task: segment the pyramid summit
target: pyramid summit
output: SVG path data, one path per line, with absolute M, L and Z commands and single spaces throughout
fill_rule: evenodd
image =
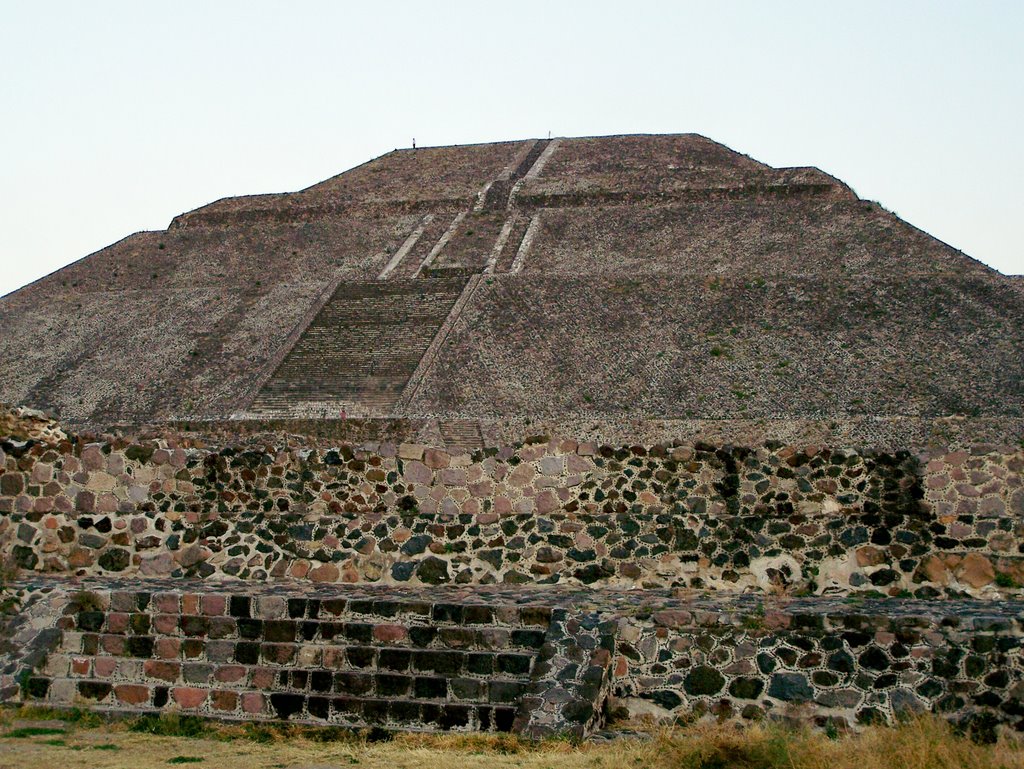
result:
M 811 439 L 851 445 L 917 446 L 933 439 L 1011 443 L 1024 432 L 1024 293 L 1018 284 L 910 225 L 817 168 L 772 168 L 700 135 L 685 134 L 566 138 L 396 150 L 299 192 L 227 198 L 176 217 L 165 231 L 136 233 L 0 300 L 0 400 L 48 410 L 70 425 L 345 420 L 347 425 L 386 423 L 406 435 L 472 446 L 514 440 L 542 427 L 557 434 L 625 441 L 707 437 L 738 442 Z

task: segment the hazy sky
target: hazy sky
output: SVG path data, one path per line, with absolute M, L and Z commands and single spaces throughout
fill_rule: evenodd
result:
M 1024 208 L 1024 2 L 767 2 L 641 2 L 502 2 L 226 2 L 63 2 L 0 0 L 0 295 L 140 229 L 164 229 L 174 215 L 224 196 L 299 189 L 399 146 L 462 143 L 545 136 L 653 132 L 699 132 L 772 165 L 816 165 L 936 236 L 1006 273 L 1024 273 L 1019 221 Z

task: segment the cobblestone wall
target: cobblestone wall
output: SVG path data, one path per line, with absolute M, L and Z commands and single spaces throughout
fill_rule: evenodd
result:
M 907 713 L 931 712 L 953 714 L 961 720 L 985 719 L 1019 724 L 1024 711 L 1024 667 L 1020 652 L 1022 624 L 1019 604 L 874 600 L 855 602 L 810 597 L 772 608 L 748 597 L 738 601 L 699 599 L 640 611 L 637 616 L 620 618 L 615 669 L 617 695 L 632 714 L 711 716 L 722 719 L 758 720 L 769 713 L 802 716 L 823 726 L 832 723 L 842 727 L 888 722 Z
M 693 446 L 614 447 L 546 439 L 461 455 L 415 444 L 344 446 L 329 450 L 184 449 L 165 442 L 45 443 L 7 441 L 0 444 L 0 544 L 23 569 L 59 573 L 205 577 L 224 576 L 262 580 L 287 577 L 316 581 L 431 584 L 554 583 L 694 587 L 733 591 L 804 592 L 871 590 L 928 597 L 944 592 L 992 595 L 1017 591 L 1024 581 L 1020 539 L 1024 500 L 1024 452 L 987 450 L 918 456 L 767 444 L 757 448 Z
M 905 713 L 931 711 L 987 729 L 999 724 L 1024 729 L 1024 610 L 1020 601 L 808 598 L 709 595 L 679 590 L 607 591 L 558 587 L 403 587 L 234 583 L 86 578 L 74 586 L 61 578 L 35 577 L 20 584 L 24 605 L 11 653 L 0 653 L 0 699 L 119 712 L 175 711 L 224 719 L 277 720 L 364 727 L 512 731 L 535 737 L 561 732 L 581 736 L 603 725 L 608 715 L 652 716 L 661 721 L 707 717 L 722 720 L 786 719 L 844 728 L 889 721 Z

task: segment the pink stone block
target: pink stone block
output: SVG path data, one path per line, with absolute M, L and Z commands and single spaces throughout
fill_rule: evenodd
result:
M 167 662 L 159 660 L 145 660 L 143 670 L 146 676 L 170 682 L 177 681 L 180 673 L 180 664 L 175 662 Z
M 33 484 L 45 484 L 50 482 L 53 476 L 53 467 L 49 464 L 41 462 L 37 462 L 33 467 L 30 474 L 30 479 Z
M 149 703 L 150 691 L 149 687 L 143 685 L 125 684 L 115 685 L 114 692 L 115 696 L 120 703 L 131 705 L 143 705 Z
M 101 646 L 104 651 L 110 655 L 119 656 L 123 655 L 125 647 L 125 637 L 120 635 L 105 635 L 101 637 Z
M 202 597 L 202 614 L 209 616 L 218 616 L 225 614 L 226 600 L 223 595 L 207 594 Z
M 241 694 L 241 704 L 243 712 L 253 715 L 262 714 L 264 711 L 264 699 L 263 695 L 257 692 L 246 692 Z
M 208 694 L 208 690 L 196 687 L 175 687 L 172 691 L 172 695 L 176 703 L 183 708 L 190 709 L 198 708 L 206 701 Z
M 175 614 L 158 614 L 153 619 L 153 628 L 156 633 L 164 635 L 176 635 L 178 630 L 179 616 Z
M 241 665 L 225 665 L 217 668 L 214 673 L 214 679 L 219 682 L 226 683 L 234 683 L 244 680 L 246 673 L 246 668 Z
M 82 449 L 81 460 L 83 467 L 87 470 L 93 471 L 100 470 L 105 465 L 105 458 L 98 444 L 91 444 Z
M 172 638 L 161 638 L 156 641 L 154 650 L 156 658 L 168 660 L 178 659 L 180 655 L 180 640 Z
M 272 688 L 277 677 L 277 673 L 274 669 L 268 668 L 253 668 L 251 676 L 251 684 L 253 688 L 262 689 L 267 689 Z M 342 650 L 338 648 L 339 656 L 343 659 Z M 326 656 L 327 650 L 324 651 Z

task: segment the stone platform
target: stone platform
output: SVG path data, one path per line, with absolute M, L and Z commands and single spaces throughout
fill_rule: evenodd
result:
M 562 587 L 464 587 L 416 588 L 168 580 L 34 579 L 18 584 L 21 608 L 6 630 L 8 646 L 1 663 L 6 701 L 36 701 L 57 707 L 83 706 L 110 713 L 170 711 L 227 719 L 298 721 L 311 724 L 402 729 L 512 731 L 534 737 L 560 733 L 583 736 L 603 724 L 609 712 L 675 717 L 706 714 L 728 719 L 792 718 L 844 727 L 889 720 L 904 712 L 935 711 L 966 722 L 978 719 L 1024 729 L 1024 669 L 1020 649 L 1024 619 L 1024 602 L 807 597 L 786 599 L 747 595 L 709 597 L 692 591 L 567 589 Z

